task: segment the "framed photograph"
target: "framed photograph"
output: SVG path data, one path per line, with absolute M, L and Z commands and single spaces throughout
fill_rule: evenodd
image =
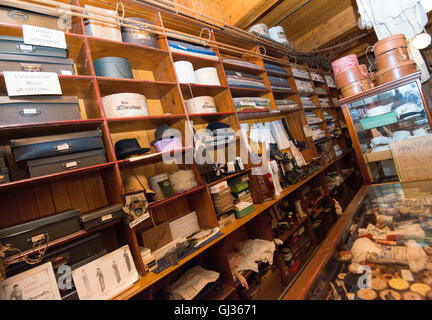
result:
M 128 245 L 122 247 L 102 257 L 72 271 L 72 276 L 80 300 L 100 300 L 109 299 L 113 297 L 130 286 L 137 281 L 139 277 Z
M 6 279 L 0 282 L 0 300 L 61 300 L 61 298 L 54 272 L 51 262 L 49 262 Z

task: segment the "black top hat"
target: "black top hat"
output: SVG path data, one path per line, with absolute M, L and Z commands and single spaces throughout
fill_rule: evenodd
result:
M 165 138 L 165 139 L 170 138 L 176 136 L 175 134 L 169 135 L 165 134 L 165 131 L 171 130 L 175 130 L 176 129 L 172 129 L 169 125 L 164 124 L 156 129 L 154 133 L 154 138 L 155 138 L 151 143 L 151 145 L 154 145 L 156 142 Z
M 225 129 L 230 128 L 230 126 L 224 123 L 215 121 L 216 122 L 211 122 L 207 125 L 207 129 L 211 131 L 217 130 L 220 129 Z
M 129 139 L 122 139 L 115 143 L 115 150 L 117 157 L 118 160 L 121 160 L 132 155 L 141 154 L 142 154 L 146 153 L 150 151 L 150 148 L 141 148 L 136 138 L 131 138 Z

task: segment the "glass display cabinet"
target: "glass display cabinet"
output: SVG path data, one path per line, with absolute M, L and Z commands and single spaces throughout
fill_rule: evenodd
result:
M 432 237 L 432 179 L 414 182 L 397 183 L 363 186 L 309 263 L 291 287 L 283 294 L 283 299 L 342 300 L 417 300 L 432 299 Z
M 391 147 L 392 143 L 415 137 L 427 135 L 431 133 L 430 123 L 431 119 L 430 111 L 424 98 L 419 79 L 421 73 L 417 72 L 403 78 L 375 87 L 360 94 L 340 100 L 349 131 L 364 180 L 366 184 L 399 181 L 398 175 L 393 158 Z

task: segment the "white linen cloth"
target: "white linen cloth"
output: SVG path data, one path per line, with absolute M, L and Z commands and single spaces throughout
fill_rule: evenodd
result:
M 273 263 L 273 258 L 274 252 L 276 248 L 274 242 L 259 239 L 249 240 L 236 244 L 236 249 L 243 257 L 242 261 L 238 264 L 237 269 L 238 272 L 245 270 L 251 270 L 255 272 L 259 272 L 258 267 L 258 262 L 268 262 L 271 266 Z
M 427 15 L 420 0 L 356 0 L 362 23 L 365 27 L 371 28 L 373 27 L 379 41 L 380 40 L 393 35 L 400 34 L 405 34 L 407 41 L 413 38 L 418 34 L 423 32 L 428 19 Z M 408 44 L 408 49 L 411 59 L 417 63 L 417 67 L 421 70 L 421 81 L 424 82 L 431 78 L 423 59 L 420 54 L 419 50 Z

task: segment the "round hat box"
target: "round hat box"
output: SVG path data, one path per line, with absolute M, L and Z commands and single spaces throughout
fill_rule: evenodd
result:
M 347 68 L 359 66 L 358 58 L 355 54 L 351 54 L 341 58 L 332 62 L 332 68 L 335 76 L 340 73 L 347 69 Z
M 378 71 L 385 69 L 385 68 L 393 66 L 398 64 L 398 63 L 406 61 L 410 59 L 409 56 L 408 52 L 407 47 L 400 47 L 393 49 L 383 53 L 377 57 L 376 56 L 375 63 L 376 67 Z
M 174 65 L 177 76 L 179 83 L 189 83 L 198 84 L 193 67 L 192 63 L 188 61 L 176 61 L 178 62 L 174 62 Z
M 365 70 L 365 66 L 363 65 L 362 67 L 360 66 L 351 67 L 347 68 L 342 72 L 338 73 L 340 74 L 335 75 L 335 79 L 336 85 L 339 89 L 340 88 L 344 87 L 354 82 L 358 81 L 367 77 L 367 70 Z
M 126 117 L 135 117 L 148 116 L 148 113 L 146 97 L 143 95 L 135 93 L 117 93 L 102 97 L 102 101 L 105 114 L 107 118 Z
M 395 80 L 402 78 L 417 71 L 416 64 L 414 61 L 408 60 L 386 68 L 375 73 L 375 79 L 376 85 L 381 85 L 389 82 Z
M 192 114 L 197 113 L 213 113 L 217 112 L 217 109 L 213 97 L 209 96 L 201 96 L 199 97 L 195 97 L 191 99 L 185 101 L 186 106 L 188 113 Z
M 375 43 L 373 47 L 373 50 L 375 54 L 375 58 L 382 54 L 390 50 L 401 47 L 407 47 L 407 45 L 406 38 L 404 34 L 397 34 L 383 39 Z
M 344 87 L 340 88 L 341 93 L 344 98 L 350 97 L 354 95 L 359 94 L 363 92 L 372 88 L 372 86 L 371 82 L 368 78 L 364 78 L 360 80 L 353 82 Z
M 195 75 L 197 80 L 199 84 L 204 85 L 206 85 L 221 86 L 216 68 L 212 67 L 204 67 L 206 68 L 202 68 L 195 71 Z
M 271 39 L 279 43 L 289 45 L 289 43 L 282 26 L 276 26 L 269 29 L 269 34 Z
M 267 25 L 263 23 L 259 23 L 261 24 L 257 24 L 251 27 L 251 28 L 247 31 L 251 33 L 254 32 L 260 35 L 265 36 L 270 38 L 270 35 L 269 30 Z
M 123 42 L 135 44 L 155 48 L 159 48 L 159 46 L 156 35 L 144 30 L 140 30 L 126 27 L 121 27 L 121 33 Z M 138 22 L 144 22 L 142 23 L 152 24 L 151 22 L 145 19 L 134 17 L 129 18 Z M 127 24 L 139 27 L 143 25 L 127 22 Z
M 94 61 L 94 65 L 96 76 L 118 78 L 133 79 L 133 75 L 131 66 L 128 60 L 118 57 L 105 57 Z

